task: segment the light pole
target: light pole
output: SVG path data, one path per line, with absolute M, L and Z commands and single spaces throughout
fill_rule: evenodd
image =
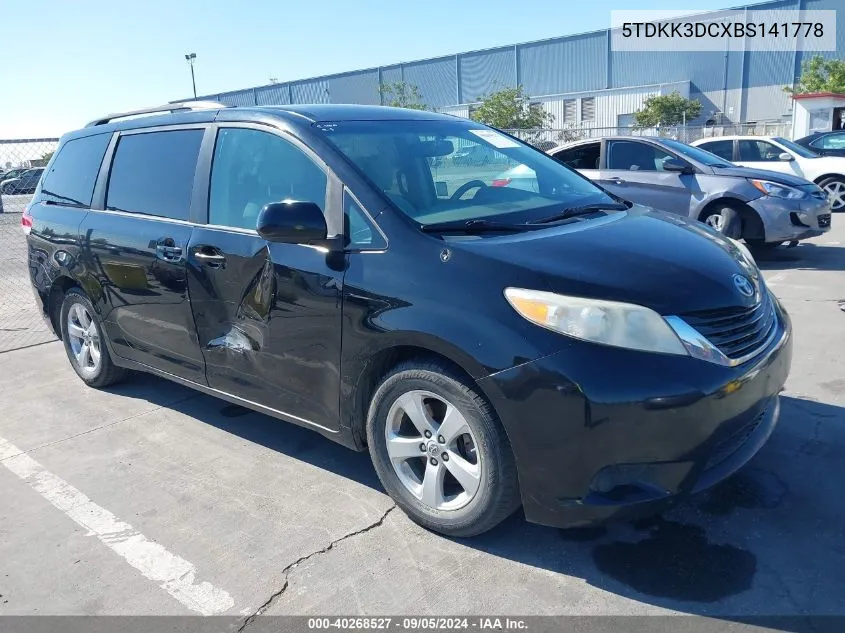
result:
M 197 96 L 195 79 L 194 68 L 194 64 L 196 57 L 196 53 L 188 53 L 190 54 L 185 54 L 185 58 L 189 65 L 190 66 L 194 98 L 198 97 Z

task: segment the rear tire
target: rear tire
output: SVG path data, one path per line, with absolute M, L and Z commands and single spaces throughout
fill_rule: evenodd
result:
M 735 239 L 740 239 L 742 232 L 742 224 L 740 215 L 738 211 L 728 206 L 715 207 L 706 211 L 703 216 L 702 221 L 709 226 L 727 237 Z
M 845 177 L 836 176 L 823 179 L 818 183 L 828 196 L 831 202 L 831 209 L 834 211 L 840 211 L 845 210 Z
M 63 343 L 71 365 L 81 379 L 89 386 L 96 388 L 102 388 L 116 383 L 125 378 L 127 370 L 115 365 L 110 357 L 103 330 L 100 320 L 90 301 L 80 288 L 71 288 L 64 296 L 60 313 L 60 324 Z
M 477 535 L 494 527 L 515 511 L 521 503 L 515 460 L 507 437 L 493 409 L 472 384 L 450 368 L 435 362 L 407 362 L 396 367 L 382 382 L 372 398 L 367 419 L 367 438 L 371 457 L 381 483 L 400 508 L 414 521 L 424 527 L 448 536 L 465 537 Z

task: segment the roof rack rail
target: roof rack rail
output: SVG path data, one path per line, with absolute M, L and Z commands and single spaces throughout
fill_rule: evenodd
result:
M 176 102 L 170 103 L 160 106 L 119 113 L 110 114 L 96 119 L 88 123 L 85 127 L 91 127 L 106 124 L 114 120 L 139 115 L 168 112 L 186 111 L 227 108 L 227 105 L 212 101 L 191 101 L 187 102 Z

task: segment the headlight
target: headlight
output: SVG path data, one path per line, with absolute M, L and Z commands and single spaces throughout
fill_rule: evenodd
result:
M 522 316 L 533 323 L 575 338 L 608 345 L 644 351 L 683 355 L 689 354 L 679 338 L 663 318 L 651 309 L 631 304 L 566 296 L 554 293 L 520 288 L 507 288 L 504 293 L 511 306 Z
M 796 188 L 786 185 L 764 180 L 751 179 L 748 181 L 765 195 L 779 198 L 790 199 L 797 199 L 804 198 L 806 193 Z

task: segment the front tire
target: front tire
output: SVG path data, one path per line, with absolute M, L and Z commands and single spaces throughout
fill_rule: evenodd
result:
M 448 367 L 433 363 L 405 363 L 397 367 L 381 382 L 372 399 L 367 420 L 367 436 L 370 454 L 381 483 L 400 508 L 414 521 L 424 527 L 448 536 L 465 537 L 477 535 L 492 528 L 513 513 L 520 504 L 517 472 L 509 441 L 493 409 L 472 384 Z
M 704 223 L 721 233 L 727 237 L 735 239 L 739 239 L 742 233 L 741 218 L 738 212 L 734 209 L 727 206 L 715 207 L 707 211 L 702 219 Z
M 823 189 L 828 196 L 831 202 L 831 209 L 834 211 L 842 211 L 845 207 L 845 178 L 841 177 L 830 177 L 819 182 L 819 186 Z
M 62 339 L 69 360 L 76 373 L 89 387 L 101 388 L 117 383 L 125 377 L 126 370 L 115 365 L 110 357 L 101 323 L 90 301 L 80 288 L 72 288 L 66 293 L 61 307 L 60 320 Z

